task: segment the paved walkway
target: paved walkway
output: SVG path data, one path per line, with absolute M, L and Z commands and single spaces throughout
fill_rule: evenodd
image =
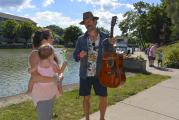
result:
M 177 69 L 164 69 L 160 70 L 160 69 L 146 67 L 148 71 L 157 74 L 166 75 L 170 75 L 172 79 L 167 80 L 156 85 L 148 89 L 128 98 L 123 101 L 119 102 L 114 105 L 108 107 L 106 113 L 106 120 L 179 120 L 179 70 Z M 91 120 L 99 120 L 99 112 L 96 112 L 90 116 Z M 146 56 L 143 53 L 139 52 L 135 54 L 138 55 Z M 81 120 L 85 120 L 84 118 Z

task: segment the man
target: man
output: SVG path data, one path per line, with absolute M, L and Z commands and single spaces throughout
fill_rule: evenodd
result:
M 103 42 L 105 38 L 108 38 L 108 35 L 100 31 L 96 28 L 97 21 L 99 18 L 95 16 L 89 11 L 90 12 L 87 12 L 83 13 L 83 21 L 80 22 L 80 24 L 85 26 L 87 30 L 86 33 L 78 38 L 77 42 L 73 56 L 76 62 L 80 61 L 80 82 L 79 95 L 84 97 L 83 98 L 83 107 L 86 119 L 87 120 L 89 120 L 90 100 L 90 93 L 92 84 L 96 95 L 100 96 L 99 97 L 99 98 L 100 120 L 104 120 L 107 104 L 107 88 L 101 85 L 99 81 L 98 76 L 100 70 L 100 66 L 102 62 L 102 49 L 105 44 L 105 47 L 113 45 L 115 43 L 115 39 L 113 38 L 110 39 Z

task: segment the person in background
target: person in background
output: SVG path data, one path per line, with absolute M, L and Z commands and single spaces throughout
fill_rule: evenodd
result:
M 149 54 L 151 46 L 151 44 L 149 45 L 148 46 L 145 52 L 146 52 L 146 53 L 148 60 L 150 66 L 150 58 Z
M 158 51 L 158 67 L 162 67 L 163 55 L 162 50 L 160 48 Z
M 157 45 L 155 44 L 153 44 L 150 49 L 149 54 L 150 64 L 149 65 L 150 67 L 154 67 L 154 63 L 156 56 L 156 49 Z

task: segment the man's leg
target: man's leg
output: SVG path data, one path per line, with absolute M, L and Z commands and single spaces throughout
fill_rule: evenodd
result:
M 107 97 L 105 96 L 100 96 L 99 98 L 99 102 L 100 116 L 100 120 L 105 120 L 104 117 L 105 119 L 105 114 L 107 106 Z
M 93 86 L 95 93 L 95 94 L 99 96 L 99 104 L 100 116 L 100 120 L 104 120 L 106 110 L 107 104 L 107 88 L 102 85 L 101 84 L 98 78 L 96 77 L 94 77 L 93 82 Z
M 82 96 L 83 96 L 83 109 L 85 114 L 86 120 L 89 120 L 89 116 L 90 106 L 90 96 L 91 86 L 91 82 L 90 78 L 85 78 L 87 79 L 80 78 L 80 84 L 79 95 Z
M 90 111 L 89 113 L 90 109 L 90 96 L 84 96 L 83 101 L 83 108 L 85 115 L 86 120 L 89 120 L 89 115 Z

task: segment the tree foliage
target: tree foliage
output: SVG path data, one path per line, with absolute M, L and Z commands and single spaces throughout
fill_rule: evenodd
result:
M 63 36 L 62 35 L 64 31 L 63 28 L 60 27 L 56 25 L 50 25 L 45 27 L 51 30 L 56 34 L 59 36 Z
M 167 40 L 169 40 L 170 32 L 170 28 L 171 24 L 170 20 L 167 16 L 165 11 L 165 7 L 163 4 L 159 5 L 151 5 L 147 3 L 142 2 L 138 2 L 134 4 L 134 10 L 128 11 L 123 15 L 124 19 L 124 20 L 120 22 L 119 27 L 121 30 L 123 35 L 130 37 L 130 41 L 131 40 L 137 41 L 135 42 L 142 47 L 145 47 L 145 43 L 151 42 L 154 43 L 166 43 Z
M 32 35 L 35 31 L 36 30 L 38 29 L 36 27 L 32 22 L 28 21 L 24 21 L 26 22 L 21 22 L 20 25 L 18 32 L 20 37 L 25 39 L 27 41 L 24 43 L 27 43 L 29 39 L 30 39 Z
M 67 46 L 68 43 L 72 43 L 73 48 L 74 47 L 76 43 L 76 39 L 77 40 L 79 36 L 83 34 L 81 29 L 79 27 L 71 25 L 71 26 L 65 29 L 64 32 L 64 41 Z
M 175 39 L 179 39 L 179 16 L 178 18 L 179 14 L 179 1 L 177 0 L 162 0 L 163 4 L 166 8 L 167 15 L 171 18 L 173 24 L 172 27 L 172 38 Z
M 107 33 L 108 35 L 110 33 L 109 30 L 108 30 L 103 27 L 99 27 L 98 29 L 103 32 Z
M 17 34 L 17 32 L 19 25 L 15 20 L 7 20 L 3 22 L 2 23 L 1 27 L 2 25 L 2 35 L 7 38 L 10 40 L 7 42 L 12 43 L 15 41 L 15 38 Z

